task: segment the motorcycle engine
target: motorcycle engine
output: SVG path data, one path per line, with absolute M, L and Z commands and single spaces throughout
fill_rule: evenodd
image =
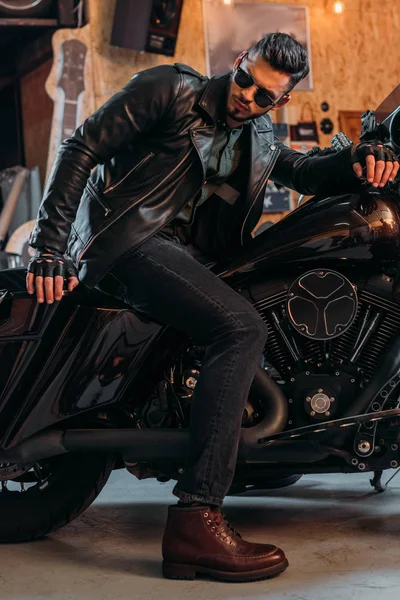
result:
M 372 287 L 358 287 L 337 271 L 323 269 L 310 271 L 289 282 L 273 282 L 250 291 L 253 298 L 253 303 L 268 326 L 269 337 L 264 352 L 267 370 L 283 389 L 289 403 L 289 415 L 288 428 L 299 427 L 317 422 L 339 418 L 370 379 L 385 351 L 400 328 L 400 306 L 391 300 L 391 279 L 382 276 L 371 292 Z
M 341 273 L 327 269 L 308 271 L 297 278 L 255 284 L 244 294 L 260 314 L 268 329 L 268 338 L 263 355 L 265 369 L 283 390 L 289 404 L 287 430 L 341 417 L 372 376 L 383 355 L 400 329 L 400 305 L 391 300 L 392 279 L 379 275 L 373 285 L 355 284 Z M 189 423 L 192 398 L 201 369 L 205 349 L 193 346 L 187 349 L 159 386 L 141 417 L 143 426 L 186 427 Z M 263 418 L 262 399 L 250 396 L 243 415 L 242 427 L 253 427 Z

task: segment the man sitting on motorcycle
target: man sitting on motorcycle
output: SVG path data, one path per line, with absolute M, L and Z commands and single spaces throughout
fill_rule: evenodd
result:
M 242 417 L 250 387 L 267 338 L 267 327 L 253 306 L 206 267 L 210 263 L 233 257 L 252 239 L 252 233 L 261 215 L 267 179 L 305 194 L 336 194 L 359 186 L 365 167 L 368 184 L 380 188 L 396 177 L 400 165 L 390 148 L 376 144 L 358 144 L 335 154 L 308 157 L 286 147 L 274 137 L 269 112 L 287 104 L 293 87 L 310 72 L 305 49 L 287 34 L 271 33 L 237 57 L 231 72 L 208 79 L 184 64 L 158 66 L 135 74 L 132 79 L 61 144 L 30 242 L 37 250 L 28 267 L 27 290 L 41 302 L 61 301 L 64 277 L 71 292 L 78 284 L 102 287 L 152 319 L 181 331 L 207 350 L 192 405 L 190 457 L 174 489 L 179 504 L 170 507 L 163 540 L 164 576 L 184 578 L 203 571 L 217 578 L 235 581 L 253 580 L 281 573 L 288 565 L 284 553 L 273 545 L 251 543 L 242 539 L 219 512 L 235 471 Z

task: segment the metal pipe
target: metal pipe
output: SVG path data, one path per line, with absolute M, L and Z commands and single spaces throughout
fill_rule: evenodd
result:
M 372 335 L 378 327 L 381 322 L 383 318 L 383 312 L 378 312 L 374 317 L 371 322 L 362 338 L 354 349 L 354 351 L 350 359 L 351 364 L 352 363 L 356 362 L 362 351 Z
M 64 432 L 55 430 L 39 433 L 11 449 L 0 451 L 0 462 L 23 464 L 33 463 L 45 458 L 75 451 L 118 452 L 128 457 L 130 461 L 144 462 L 154 460 L 184 460 L 188 453 L 189 445 L 189 431 L 184 429 L 135 429 L 69 429 Z M 288 403 L 282 391 L 262 367 L 258 365 L 250 394 L 255 394 L 262 399 L 265 409 L 264 419 L 254 427 L 241 430 L 240 448 L 258 447 L 259 437 L 268 437 L 282 431 L 287 423 L 288 411 Z
M 189 445 L 189 430 L 170 429 L 81 429 L 61 431 L 51 431 L 33 437 L 15 448 L 0 453 L 0 462 L 5 462 L 30 465 L 46 457 L 56 456 L 70 452 L 83 452 L 120 453 L 126 462 L 171 461 L 184 462 L 188 455 Z M 239 449 L 238 461 L 247 463 L 282 462 L 286 463 L 295 462 L 316 462 L 325 458 L 331 454 L 331 450 L 316 443 L 298 440 L 278 441 L 262 446 L 247 446 L 242 440 Z
M 288 402 L 286 397 L 282 390 L 278 385 L 266 372 L 261 366 L 258 366 L 256 372 L 251 388 L 250 399 L 253 394 L 258 396 L 262 400 L 264 411 L 264 416 L 261 422 L 254 426 L 249 428 L 242 429 L 241 434 L 241 445 L 254 446 L 258 447 L 258 440 L 282 432 L 286 425 L 288 420 Z
M 293 359 L 297 362 L 301 359 L 297 351 L 296 350 L 292 345 L 288 337 L 281 326 L 277 315 L 274 310 L 271 313 L 274 323 L 275 327 L 284 341 Z
M 372 306 L 368 305 L 364 315 L 362 323 L 358 333 L 357 338 L 353 346 L 353 350 L 357 347 L 363 334 L 369 320 L 370 315 L 372 311 Z

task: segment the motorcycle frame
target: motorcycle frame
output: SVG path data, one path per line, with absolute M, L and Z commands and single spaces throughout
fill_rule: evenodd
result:
M 60 425 L 75 417 L 84 417 L 92 411 L 124 406 L 134 408 L 145 403 L 157 383 L 164 378 L 166 371 L 188 341 L 175 331 L 144 319 L 129 308 L 93 290 L 90 294 L 79 293 L 67 294 L 61 303 L 41 306 L 25 292 L 7 292 L 0 305 L 0 359 L 3 365 L 0 374 L 0 450 L 11 448 L 37 433 Z M 252 281 L 270 277 L 276 269 L 344 268 L 355 266 L 366 272 L 378 272 L 383 263 L 396 261 L 399 249 L 400 214 L 394 192 L 381 192 L 368 194 L 350 194 L 322 199 L 316 198 L 299 208 L 266 232 L 258 236 L 229 264 L 214 267 L 214 272 L 239 291 Z

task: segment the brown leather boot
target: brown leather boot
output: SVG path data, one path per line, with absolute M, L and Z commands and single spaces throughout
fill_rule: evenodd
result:
M 167 523 L 162 542 L 163 562 L 163 576 L 172 579 L 194 579 L 198 573 L 205 573 L 219 580 L 244 582 L 268 578 L 277 575 L 287 568 L 288 562 L 282 550 L 272 545 L 252 543 L 242 539 L 239 533 L 234 530 L 219 511 L 205 506 L 183 507 L 170 505 Z

